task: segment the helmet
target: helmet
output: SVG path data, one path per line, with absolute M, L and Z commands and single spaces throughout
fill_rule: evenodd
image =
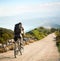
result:
M 20 21 L 18 24 L 22 25 L 22 23 Z

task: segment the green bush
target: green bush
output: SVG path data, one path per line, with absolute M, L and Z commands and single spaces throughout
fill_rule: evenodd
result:
M 7 42 L 8 40 L 13 38 L 13 31 L 9 29 L 4 28 L 0 28 L 0 43 L 2 43 L 2 44 Z
M 52 32 L 51 31 L 50 29 L 47 29 L 43 27 L 39 27 L 37 28 L 36 28 L 26 33 L 26 36 L 37 39 L 38 40 L 42 39 L 43 38 Z
M 60 30 L 58 30 L 55 32 L 56 36 L 56 44 L 58 48 L 58 49 L 60 53 Z

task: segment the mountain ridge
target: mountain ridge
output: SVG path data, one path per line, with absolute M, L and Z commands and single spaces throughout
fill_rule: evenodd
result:
M 43 27 L 50 28 L 60 28 L 60 25 L 59 24 L 49 23 L 45 23 L 41 26 Z

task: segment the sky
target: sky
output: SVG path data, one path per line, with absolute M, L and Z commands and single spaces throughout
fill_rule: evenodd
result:
M 41 25 L 44 23 L 48 22 L 53 21 L 56 23 L 57 21 L 57 24 L 60 24 L 59 22 L 60 20 L 59 21 L 60 17 L 60 0 L 0 0 L 0 27 L 2 27 L 14 30 L 14 25 L 19 22 L 22 22 L 23 26 L 25 29 L 25 31 L 32 29 Z

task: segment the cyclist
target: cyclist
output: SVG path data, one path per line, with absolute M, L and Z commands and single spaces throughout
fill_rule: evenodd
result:
M 15 24 L 15 27 L 14 27 L 14 40 L 15 42 L 14 43 L 15 43 L 15 47 L 14 47 L 14 54 L 16 59 L 16 55 L 17 53 L 16 53 L 16 50 L 18 52 L 18 49 L 20 50 L 20 47 L 23 48 L 22 46 L 23 46 L 23 38 L 24 38 L 24 28 L 22 27 L 22 23 L 20 22 L 16 24 Z M 19 44 L 22 45 L 22 46 L 19 47 Z M 21 55 L 23 54 L 20 51 Z M 17 48 L 18 45 L 18 48 Z M 18 40 L 19 39 L 19 40 Z M 21 44 L 20 43 L 21 43 Z M 17 49 L 17 50 L 16 49 Z M 16 53 L 16 54 L 15 53 Z
M 18 38 L 21 38 L 19 39 L 24 38 L 24 28 L 22 27 L 22 23 L 20 22 L 17 24 L 15 24 L 14 31 L 14 41 L 16 42 Z

